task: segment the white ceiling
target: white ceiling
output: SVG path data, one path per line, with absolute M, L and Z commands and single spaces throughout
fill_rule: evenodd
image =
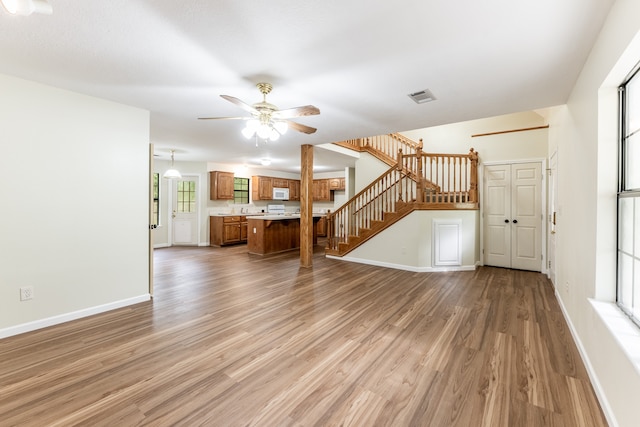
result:
M 169 158 L 168 150 L 176 148 L 176 160 L 208 161 L 256 166 L 263 157 L 273 158 L 271 169 L 298 171 L 301 144 L 320 144 L 347 139 L 396 132 L 564 104 L 614 0 L 409 0 L 398 2 L 347 0 L 215 0 L 50 0 L 54 15 L 11 16 L 0 7 L 0 72 L 146 109 L 151 111 L 151 139 L 162 158 Z M 267 100 L 282 109 L 311 104 L 319 108 L 321 115 L 295 119 L 319 130 L 311 135 L 290 131 L 278 141 L 257 146 L 240 135 L 243 120 L 199 121 L 196 117 L 246 115 L 242 110 L 218 96 L 225 93 L 251 104 L 262 100 L 255 83 L 268 80 L 275 86 Z M 406 94 L 429 88 L 438 100 L 426 104 L 416 105 Z M 330 162 L 328 156 L 318 155 L 314 163 Z

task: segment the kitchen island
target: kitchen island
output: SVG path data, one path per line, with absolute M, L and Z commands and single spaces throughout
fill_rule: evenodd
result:
M 249 253 L 264 255 L 300 248 L 300 216 L 293 214 L 267 215 L 262 216 L 247 216 L 248 228 L 247 244 Z M 317 245 L 317 223 L 321 219 L 322 215 L 313 215 L 313 243 Z

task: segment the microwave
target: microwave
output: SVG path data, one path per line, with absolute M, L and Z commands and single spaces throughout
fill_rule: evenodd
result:
M 272 199 L 275 200 L 289 200 L 289 189 L 287 188 L 273 188 L 273 195 Z
M 273 191 L 273 200 L 289 200 L 289 189 L 287 188 L 274 188 Z

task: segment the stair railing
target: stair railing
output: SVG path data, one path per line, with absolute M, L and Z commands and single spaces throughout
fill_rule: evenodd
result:
M 388 170 L 334 212 L 327 215 L 327 249 L 339 250 L 339 243 L 347 243 L 351 236 L 358 237 L 362 229 L 372 229 L 372 221 L 383 221 L 384 212 L 397 212 L 397 203 L 420 203 L 423 208 L 450 209 L 452 204 L 478 204 L 477 179 L 478 154 L 472 147 L 467 155 L 424 153 L 420 144 L 414 153 L 406 154 L 399 148 L 395 165 Z
M 364 138 L 353 139 L 339 142 L 336 144 L 348 147 L 355 150 L 369 152 L 391 166 L 395 165 L 397 153 L 401 150 L 405 153 L 414 153 L 418 148 L 422 148 L 422 140 L 418 143 L 398 133 L 387 134 Z
M 351 236 L 360 236 L 361 229 L 371 229 L 372 221 L 382 221 L 384 212 L 396 212 L 396 203 L 415 198 L 416 185 L 415 181 L 396 165 L 390 168 L 338 209 L 327 215 L 327 248 L 337 250 L 340 243 L 346 243 Z
M 423 203 L 477 203 L 478 199 L 477 188 L 477 172 L 478 156 L 472 147 L 467 155 L 457 154 L 424 153 L 419 146 L 414 154 L 399 153 L 399 162 L 402 166 L 417 183 L 417 196 L 415 201 Z

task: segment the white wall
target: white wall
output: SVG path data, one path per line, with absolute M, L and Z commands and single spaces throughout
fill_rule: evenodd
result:
M 372 155 L 363 151 L 355 164 L 355 171 L 354 196 L 390 168 L 389 166 Z
M 555 109 L 550 116 L 549 153 L 557 150 L 558 166 L 558 212 L 556 229 L 557 247 L 557 293 L 594 380 L 594 385 L 612 425 L 637 426 L 640 419 L 640 341 L 637 328 L 633 327 L 623 337 L 618 326 L 629 322 L 618 311 L 613 302 L 615 298 L 616 216 L 617 126 L 616 119 L 617 109 L 615 88 L 640 59 L 640 2 L 628 0 L 618 0 L 614 5 L 598 39 L 565 107 Z M 635 345 L 636 349 L 626 354 L 628 344 Z M 609 310 L 603 315 L 603 307 Z
M 524 112 L 495 117 L 402 132 L 403 135 L 417 142 L 423 138 L 423 151 L 431 153 L 448 153 L 467 154 L 472 147 L 478 152 L 480 163 L 487 162 L 548 158 L 548 129 L 543 129 L 484 136 L 472 137 L 472 135 L 543 126 L 547 124 L 546 119 L 535 112 Z
M 361 245 L 342 258 L 344 260 L 420 272 L 429 271 L 436 269 L 474 269 L 479 255 L 479 244 L 476 231 L 479 225 L 479 211 L 475 210 L 466 211 L 462 210 L 449 211 L 445 210 L 435 211 L 415 211 Z M 462 221 L 461 233 L 462 237 L 462 263 L 459 267 L 444 268 L 433 265 L 433 223 L 435 219 L 447 220 L 458 219 Z
M 0 148 L 0 165 L 4 178 L 0 188 L 2 204 L 0 259 L 0 337 L 10 335 L 116 306 L 148 299 L 148 176 L 149 112 L 7 76 L 0 75 Z M 35 299 L 19 302 L 19 288 L 23 286 L 33 286 Z

